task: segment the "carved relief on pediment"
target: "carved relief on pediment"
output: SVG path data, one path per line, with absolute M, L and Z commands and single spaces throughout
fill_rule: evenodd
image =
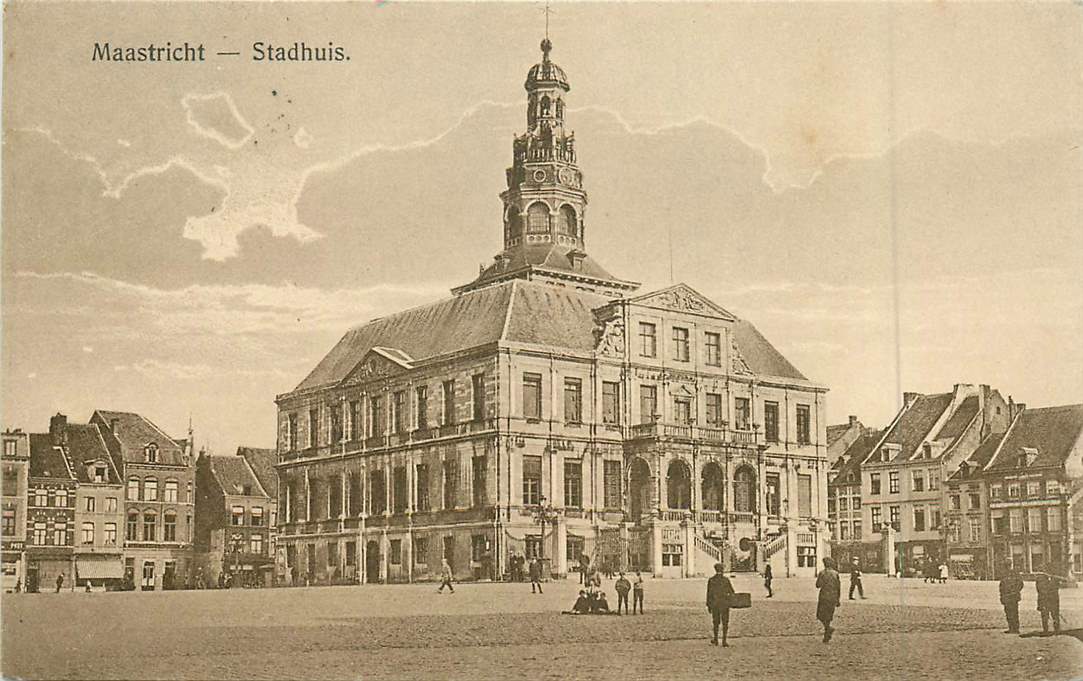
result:
M 753 373 L 744 357 L 740 351 L 736 341 L 731 339 L 731 370 L 733 374 L 742 375 L 753 375 Z
M 354 369 L 345 381 L 346 384 L 357 384 L 388 377 L 402 372 L 405 368 L 374 352 L 370 352 Z
M 687 312 L 708 315 L 732 320 L 732 315 L 689 287 L 683 285 L 679 285 L 653 294 L 648 294 L 634 301 L 638 304 L 651 307 L 661 308 L 678 312 Z
M 625 351 L 625 332 L 624 321 L 619 309 L 615 307 L 605 307 L 594 311 L 595 323 L 594 333 L 597 353 L 602 356 L 618 358 L 623 358 Z

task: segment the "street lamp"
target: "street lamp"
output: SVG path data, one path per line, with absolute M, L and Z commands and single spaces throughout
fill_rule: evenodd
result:
M 559 516 L 556 510 L 547 501 L 546 497 L 543 495 L 539 497 L 539 504 L 532 510 L 534 522 L 540 524 L 541 530 L 541 540 L 539 544 L 539 553 L 538 558 L 544 560 L 545 527 L 547 523 L 555 525 Z

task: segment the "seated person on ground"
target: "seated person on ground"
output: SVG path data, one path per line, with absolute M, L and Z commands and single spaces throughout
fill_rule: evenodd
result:
M 563 614 L 589 614 L 590 610 L 590 600 L 586 591 L 581 590 L 575 603 L 571 611 L 563 611 Z

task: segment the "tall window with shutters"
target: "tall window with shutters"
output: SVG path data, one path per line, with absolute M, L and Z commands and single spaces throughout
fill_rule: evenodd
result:
M 522 459 L 522 503 L 525 505 L 536 505 L 540 504 L 542 476 L 541 456 L 524 456 Z
M 808 475 L 798 474 L 798 512 L 801 517 L 808 517 L 812 515 L 812 476 Z

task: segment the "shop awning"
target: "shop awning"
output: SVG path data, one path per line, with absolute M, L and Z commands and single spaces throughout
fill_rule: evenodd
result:
M 122 579 L 124 575 L 123 566 L 118 557 L 99 556 L 101 557 L 76 557 L 76 571 L 78 579 Z

